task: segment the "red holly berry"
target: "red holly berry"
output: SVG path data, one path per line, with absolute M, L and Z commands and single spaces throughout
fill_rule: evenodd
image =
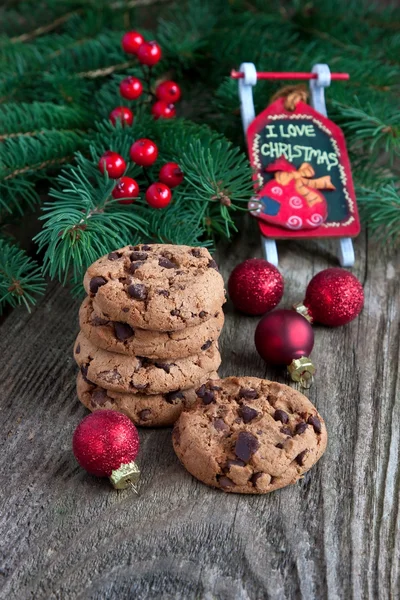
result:
M 134 117 L 133 113 L 130 109 L 126 107 L 120 106 L 112 110 L 109 116 L 110 121 L 115 125 L 118 120 L 123 124 L 127 124 L 128 126 L 132 125 Z
M 184 175 L 180 168 L 178 164 L 173 162 L 164 164 L 159 173 L 159 178 L 161 182 L 167 185 L 171 188 L 175 187 L 182 183 Z
M 99 168 L 102 173 L 106 170 L 110 178 L 115 179 L 120 178 L 123 174 L 126 168 L 126 164 L 122 156 L 115 152 L 108 149 L 101 157 L 98 164 Z
M 166 185 L 160 182 L 156 182 L 149 186 L 147 190 L 145 195 L 147 203 L 153 208 L 159 209 L 165 207 L 171 202 L 172 196 L 170 188 Z
M 139 79 L 132 76 L 130 76 L 121 81 L 120 86 L 120 94 L 125 98 L 131 100 L 137 99 L 142 93 L 143 89 L 143 85 Z
M 148 167 L 152 165 L 156 160 L 158 155 L 158 149 L 156 145 L 153 141 L 148 139 L 142 138 L 133 143 L 130 149 L 130 156 L 133 161 L 137 164 L 144 167 Z
M 125 33 L 122 39 L 122 47 L 125 52 L 129 54 L 136 54 L 141 46 L 145 41 L 142 35 L 135 31 L 130 31 Z
M 137 197 L 139 193 L 139 187 L 136 181 L 129 177 L 122 177 L 113 190 L 112 195 L 114 199 L 121 199 L 118 202 L 125 205 L 131 204 L 135 201 L 133 199 Z
M 180 100 L 181 95 L 181 91 L 179 86 L 175 82 L 171 81 L 166 81 L 159 84 L 156 88 L 156 95 L 158 99 L 164 101 L 168 103 L 175 103 Z
M 154 41 L 150 41 L 148 42 L 144 42 L 140 47 L 137 53 L 138 58 L 141 63 L 149 66 L 153 66 L 159 62 L 162 56 L 162 52 L 160 46 Z
M 152 113 L 155 119 L 163 118 L 168 119 L 175 118 L 176 114 L 175 106 L 172 104 L 167 104 L 166 102 L 159 100 L 153 105 L 152 109 Z

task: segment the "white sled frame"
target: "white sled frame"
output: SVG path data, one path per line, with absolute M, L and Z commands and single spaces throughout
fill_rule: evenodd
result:
M 253 97 L 253 88 L 257 82 L 257 72 L 254 63 L 241 63 L 240 70 L 244 74 L 243 78 L 239 79 L 239 95 L 241 106 L 241 115 L 245 138 L 247 140 L 247 129 L 255 117 L 255 113 Z M 325 87 L 329 87 L 331 80 L 331 73 L 328 64 L 315 64 L 312 68 L 312 72 L 317 74 L 317 78 L 310 81 L 311 106 L 325 117 L 327 117 L 327 113 L 325 99 Z M 353 267 L 355 260 L 353 244 L 351 238 L 347 237 L 345 238 L 339 238 L 338 253 L 339 264 L 343 267 Z M 266 237 L 262 235 L 261 241 L 264 257 L 270 262 L 278 267 L 278 253 L 275 239 Z

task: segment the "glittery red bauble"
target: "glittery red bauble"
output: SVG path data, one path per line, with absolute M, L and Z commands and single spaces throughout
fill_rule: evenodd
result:
M 153 116 L 156 120 L 160 118 L 167 119 L 175 118 L 176 114 L 175 106 L 164 101 L 158 100 L 152 107 L 151 111 Z
M 109 477 L 114 470 L 118 469 L 121 465 L 130 463 L 134 461 L 139 451 L 139 436 L 136 428 L 126 415 L 110 410 L 100 410 L 89 415 L 82 420 L 75 430 L 73 438 L 73 452 L 78 462 L 87 472 L 100 477 Z
M 130 76 L 121 81 L 120 86 L 120 94 L 125 98 L 130 100 L 134 100 L 138 98 L 142 94 L 143 90 L 143 86 L 141 82 L 137 77 Z
M 118 204 L 124 204 L 128 205 L 133 203 L 135 198 L 139 195 L 139 187 L 136 181 L 129 177 L 122 177 L 117 184 L 113 190 L 112 193 L 113 198 L 118 200 Z
M 172 81 L 164 81 L 157 86 L 155 91 L 157 99 L 167 102 L 168 104 L 178 102 L 181 96 L 181 91 L 179 85 Z
M 125 52 L 129 54 L 137 54 L 140 47 L 144 42 L 143 36 L 139 33 L 135 31 L 130 31 L 125 33 L 122 39 L 122 47 Z
M 363 308 L 364 300 L 364 295 L 363 288 L 360 282 L 352 273 L 340 268 L 330 268 L 320 272 L 312 278 L 307 288 L 304 303 L 313 321 L 330 326 L 340 326 L 348 323 L 357 317 Z
M 109 116 L 110 121 L 115 125 L 117 121 L 118 121 L 129 126 L 132 125 L 134 118 L 134 114 L 130 109 L 126 107 L 120 106 L 112 110 Z
M 170 188 L 166 185 L 160 182 L 156 182 L 149 186 L 146 192 L 145 197 L 148 204 L 153 208 L 159 209 L 164 208 L 171 202 L 172 196 Z
M 144 167 L 148 167 L 152 165 L 156 160 L 158 156 L 158 149 L 155 143 L 151 140 L 144 138 L 139 139 L 133 143 L 130 149 L 130 156 L 133 162 L 139 165 Z
M 277 268 L 266 260 L 253 258 L 245 261 L 234 268 L 229 278 L 228 285 L 228 293 L 235 307 L 239 310 L 247 314 L 254 315 L 260 315 L 275 308 L 281 300 L 284 289 L 283 277 Z
M 122 156 L 115 152 L 108 150 L 101 157 L 98 164 L 100 170 L 103 174 L 105 169 L 107 170 L 109 177 L 113 179 L 117 179 L 121 177 L 125 171 L 126 167 L 126 164 Z
M 140 62 L 148 66 L 153 66 L 159 62 L 162 56 L 162 52 L 160 46 L 154 41 L 150 41 L 148 42 L 144 42 L 140 47 L 137 53 L 137 56 Z
M 160 170 L 159 176 L 159 180 L 163 183 L 167 185 L 171 188 L 175 187 L 181 184 L 184 178 L 184 175 L 180 168 L 178 164 L 174 162 L 169 162 L 162 166 Z
M 278 309 L 264 316 L 258 324 L 255 334 L 255 343 L 257 350 L 262 358 L 267 362 L 280 365 L 284 364 L 289 365 L 293 359 L 297 359 L 304 356 L 309 357 L 314 344 L 314 335 L 313 330 L 309 322 L 301 315 L 291 310 L 282 309 Z

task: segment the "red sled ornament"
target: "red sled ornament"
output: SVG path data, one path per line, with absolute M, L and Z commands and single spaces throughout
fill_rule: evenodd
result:
M 355 263 L 352 239 L 361 231 L 350 165 L 343 133 L 340 128 L 327 118 L 324 94 L 324 87 L 329 85 L 331 79 L 347 79 L 348 75 L 330 73 L 328 65 L 315 65 L 311 73 L 257 73 L 252 63 L 242 63 L 239 73 L 233 72 L 232 77 L 239 79 L 242 119 L 248 145 L 250 161 L 255 171 L 254 175 L 256 195 L 249 203 L 249 210 L 258 220 L 265 258 L 274 264 L 279 264 L 275 239 L 339 237 L 338 257 L 342 266 L 351 266 Z M 285 91 L 255 118 L 252 90 L 258 78 L 281 79 L 310 79 L 311 99 L 313 107 L 306 103 L 306 92 L 295 88 Z

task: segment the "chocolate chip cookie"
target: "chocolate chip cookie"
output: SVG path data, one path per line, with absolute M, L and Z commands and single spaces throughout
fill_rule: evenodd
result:
M 84 379 L 80 372 L 77 377 L 77 392 L 79 400 L 90 410 L 112 409 L 126 414 L 136 425 L 146 427 L 159 427 L 172 425 L 177 419 L 183 410 L 191 406 L 197 400 L 194 388 L 183 390 L 177 390 L 164 394 L 151 395 L 124 393 L 117 392 L 100 387 Z M 218 379 L 218 374 L 214 372 L 207 375 L 205 379 Z
M 74 345 L 74 357 L 85 378 L 100 386 L 114 391 L 147 394 L 158 394 L 196 386 L 207 374 L 218 369 L 221 359 L 216 343 L 212 343 L 210 347 L 198 354 L 185 358 L 166 361 L 152 360 L 142 357 L 128 356 L 106 351 L 95 346 L 80 332 Z
M 164 359 L 186 357 L 206 350 L 218 338 L 224 323 L 224 315 L 222 309 L 217 312 L 215 317 L 209 319 L 199 325 L 175 332 L 156 332 L 132 327 L 126 323 L 107 320 L 101 313 L 97 314 L 93 308 L 92 300 L 87 297 L 81 305 L 79 316 L 80 326 L 86 337 L 95 345 L 105 350 L 133 356 L 137 355 L 150 358 Z
M 187 470 L 200 481 L 228 492 L 263 494 L 294 483 L 319 460 L 325 450 L 327 442 L 327 433 L 324 421 L 313 405 L 303 394 L 285 385 L 256 378 L 231 377 L 223 380 L 207 382 L 197 390 L 197 400 L 193 407 L 183 412 L 175 425 L 173 433 L 173 446 L 178 457 Z
M 93 305 L 96 312 L 101 313 L 109 320 L 127 323 L 131 326 L 154 331 L 176 331 L 200 324 L 219 313 L 222 305 L 225 301 L 224 283 L 216 264 L 207 249 L 173 245 L 152 244 L 152 245 L 126 246 L 99 259 L 88 268 L 84 278 L 84 286 L 87 293 L 93 300 Z

